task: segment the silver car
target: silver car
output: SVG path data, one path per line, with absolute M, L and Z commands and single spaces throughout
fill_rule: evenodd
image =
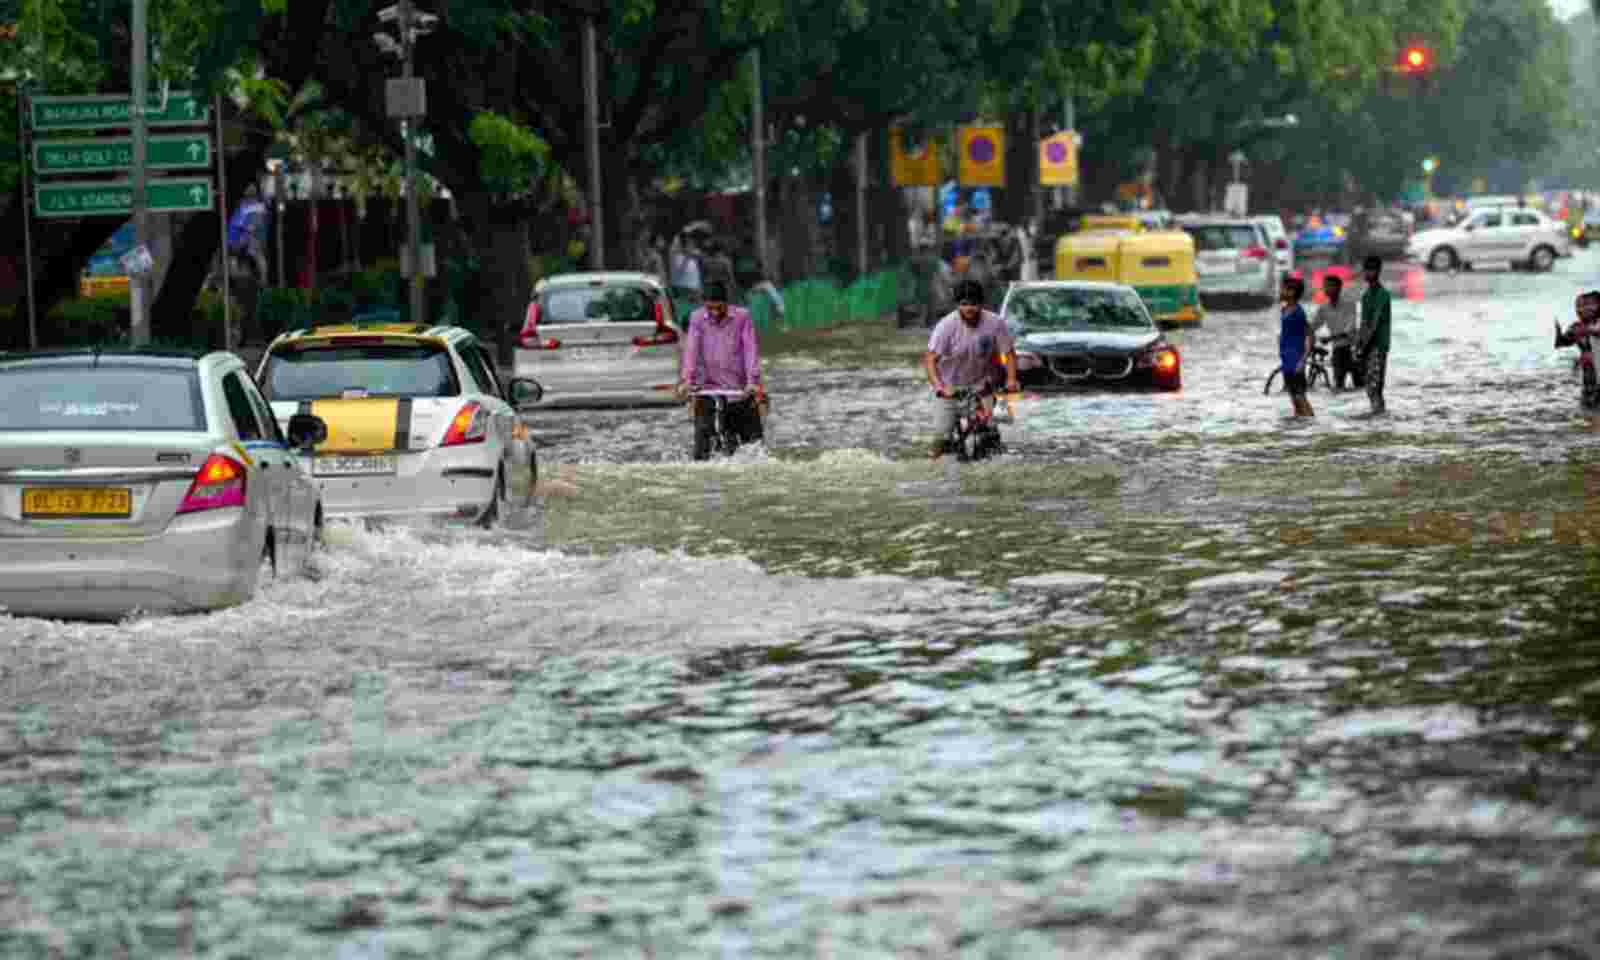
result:
M 287 442 L 241 359 L 225 352 L 196 357 L 143 351 L 0 355 L 0 605 L 12 614 L 115 619 L 136 610 L 163 611 L 218 608 L 250 599 L 263 569 L 281 575 L 303 571 L 319 538 L 322 515 L 319 493 L 300 468 L 296 447 L 316 442 L 326 429 L 315 416 L 296 417 Z
M 1194 238 L 1196 250 L 1196 268 L 1199 292 L 1203 297 L 1232 296 L 1257 298 L 1272 302 L 1277 298 L 1280 275 L 1272 248 L 1264 227 L 1247 217 L 1182 218 L 1179 225 Z
M 679 326 L 669 294 L 655 275 L 631 272 L 593 272 L 552 275 L 537 283 L 515 353 L 514 376 L 538 381 L 543 397 L 538 407 L 631 405 L 678 402 L 672 392 L 678 378 L 681 341 L 687 325 Z

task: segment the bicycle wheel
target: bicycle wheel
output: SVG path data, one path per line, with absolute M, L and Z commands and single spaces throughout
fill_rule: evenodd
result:
M 1281 368 L 1275 368 L 1269 375 L 1263 388 L 1263 395 L 1270 395 L 1274 382 L 1281 373 Z
M 1311 370 L 1307 385 L 1308 390 L 1315 389 L 1319 380 L 1323 386 L 1331 391 L 1332 387 L 1331 377 L 1326 367 L 1319 365 Z

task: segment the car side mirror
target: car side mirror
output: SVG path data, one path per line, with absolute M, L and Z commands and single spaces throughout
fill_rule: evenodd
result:
M 303 450 L 312 448 L 326 440 L 328 435 L 328 429 L 324 419 L 311 414 L 297 413 L 290 417 L 287 432 L 287 439 L 292 449 Z
M 543 393 L 542 385 L 535 380 L 528 378 L 513 378 L 508 385 L 508 391 L 507 400 L 515 407 L 537 404 L 542 399 Z

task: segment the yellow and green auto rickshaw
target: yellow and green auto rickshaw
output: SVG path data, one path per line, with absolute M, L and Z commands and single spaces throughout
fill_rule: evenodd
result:
M 1055 275 L 1056 280 L 1083 280 L 1123 283 L 1136 289 L 1159 326 L 1200 326 L 1204 313 L 1199 300 L 1193 238 L 1185 232 L 1173 230 L 1083 232 L 1062 236 L 1056 244 Z

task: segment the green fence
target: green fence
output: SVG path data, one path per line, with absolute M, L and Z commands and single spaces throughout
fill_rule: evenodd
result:
M 773 299 L 758 292 L 746 291 L 745 300 L 758 330 L 763 333 L 822 329 L 845 324 L 875 321 L 894 314 L 901 305 L 912 302 L 918 294 L 918 285 L 912 272 L 901 266 L 865 275 L 843 288 L 830 279 L 815 278 L 798 281 L 782 289 L 783 311 Z M 691 300 L 674 298 L 675 313 L 685 318 L 699 304 Z

